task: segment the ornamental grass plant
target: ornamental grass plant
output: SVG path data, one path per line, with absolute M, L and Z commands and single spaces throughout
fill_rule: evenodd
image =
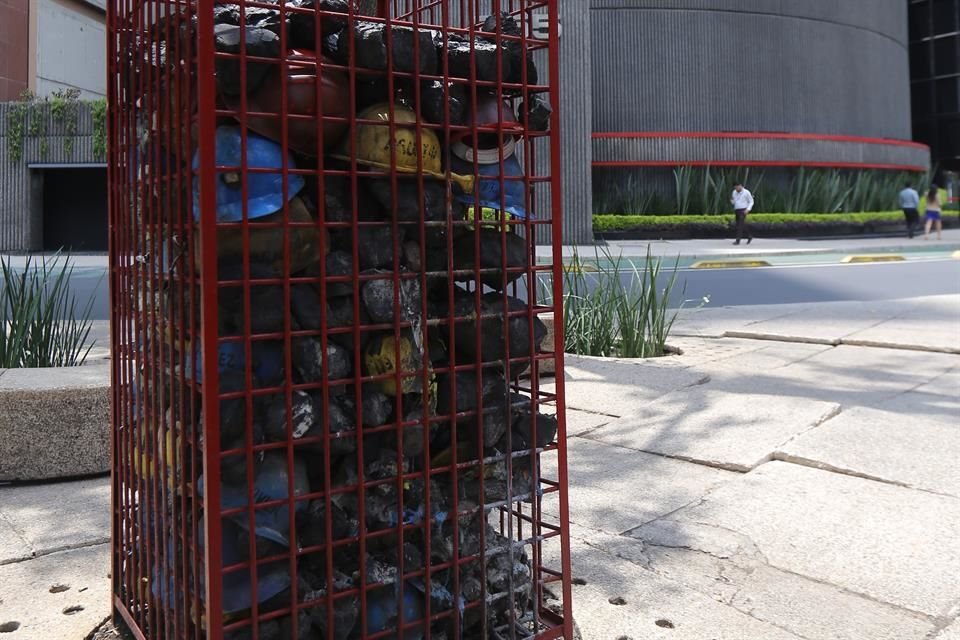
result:
M 667 354 L 666 342 L 681 307 L 670 308 L 670 301 L 676 287 L 679 258 L 672 264 L 665 265 L 661 258 L 652 256 L 648 250 L 646 257 L 638 263 L 620 256 L 613 256 L 606 249 L 598 251 L 593 261 L 583 260 L 576 250 L 564 273 L 563 304 L 565 351 L 582 355 L 633 358 L 657 357 Z M 686 290 L 682 284 L 681 297 Z
M 29 256 L 22 270 L 15 268 L 9 258 L 0 257 L 0 368 L 81 366 L 94 345 L 88 340 L 92 325 L 91 316 L 94 301 L 92 296 L 82 308 L 70 288 L 70 282 L 73 272 L 69 257 L 59 254 L 36 262 Z

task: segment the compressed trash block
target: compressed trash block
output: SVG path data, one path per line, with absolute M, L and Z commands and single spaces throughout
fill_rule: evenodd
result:
M 296 337 L 291 340 L 292 360 L 294 369 L 299 375 L 299 382 L 305 384 L 318 382 L 324 379 L 323 366 L 325 361 L 327 368 L 327 380 L 338 380 L 348 377 L 352 371 L 352 357 L 346 349 L 338 344 L 329 341 L 325 352 L 320 340 L 310 337 Z
M 465 270 L 472 271 L 477 269 L 477 258 L 479 254 L 479 269 L 484 270 L 494 269 L 496 272 L 481 274 L 480 281 L 485 285 L 496 290 L 501 290 L 505 284 L 513 282 L 524 275 L 523 271 L 509 271 L 509 269 L 522 269 L 527 266 L 527 258 L 530 251 L 529 243 L 523 236 L 510 232 L 502 232 L 496 228 L 482 227 L 476 233 L 471 230 L 458 229 L 454 231 L 453 242 L 454 248 L 453 257 L 454 269 L 458 271 Z M 454 279 L 461 282 L 476 279 L 471 274 L 457 274 Z M 476 246 L 476 234 L 479 234 L 479 253 Z
M 215 48 L 219 53 L 239 54 L 241 50 L 241 39 L 245 40 L 246 55 L 251 57 L 279 59 L 281 52 L 280 39 L 276 33 L 262 28 L 220 24 L 215 26 Z M 217 87 L 223 96 L 239 96 L 243 91 L 241 84 L 241 62 L 239 58 L 223 58 L 217 57 L 214 62 L 216 70 Z M 246 63 L 246 90 L 247 94 L 257 91 L 261 86 L 275 64 L 255 61 L 248 59 Z
M 453 388 L 453 374 L 448 372 L 438 375 L 438 411 L 440 415 L 450 415 L 455 411 L 461 413 L 478 411 L 477 396 L 477 389 L 481 385 L 483 406 L 483 425 L 484 447 L 491 447 L 500 440 L 510 426 L 507 407 L 509 396 L 507 383 L 501 371 L 488 370 L 483 373 L 482 386 L 478 381 L 476 371 L 460 371 L 456 373 L 456 389 Z M 463 416 L 457 419 L 459 425 L 477 424 L 477 416 Z M 462 437 L 477 438 L 476 430 L 459 428 L 457 433 Z M 455 410 L 453 404 L 454 398 L 456 403 Z
M 558 424 L 556 416 L 548 415 L 539 412 L 535 413 L 531 409 L 528 398 L 521 396 L 515 402 L 513 411 L 512 438 L 513 450 L 541 448 L 552 442 L 556 436 L 558 429 Z M 536 438 L 534 439 L 533 427 L 534 415 L 536 415 Z
M 302 283 L 291 285 L 290 290 L 291 309 L 295 320 L 300 329 L 311 330 L 319 330 L 321 326 L 321 299 L 319 285 Z M 326 327 L 331 328 L 347 327 L 353 323 L 353 305 L 349 298 L 340 297 L 332 300 L 325 305 L 326 315 Z
M 359 249 L 360 269 L 365 270 L 387 268 L 393 266 L 394 254 L 394 232 L 390 226 L 360 226 L 357 233 Z M 400 236 L 398 243 L 402 242 L 402 230 Z
M 413 29 L 404 26 L 394 25 L 390 36 L 392 40 L 392 71 L 412 72 L 418 67 L 420 73 L 434 75 L 438 70 L 436 32 L 422 28 L 415 33 Z M 387 45 L 387 28 L 385 24 L 356 20 L 353 27 L 355 61 L 358 67 L 379 71 L 386 71 L 388 67 Z M 337 47 L 332 53 L 335 60 L 345 65 L 349 62 L 350 31 L 348 26 L 331 45 Z M 415 39 L 419 40 L 419 60 L 415 55 L 414 46 Z
M 455 126 L 461 126 L 466 124 L 469 107 L 469 97 L 466 85 L 455 83 L 444 83 L 438 80 L 423 80 L 421 84 L 420 98 L 421 102 L 420 113 L 427 121 L 439 124 L 448 123 Z
M 394 399 L 381 391 L 376 384 L 367 383 L 363 385 L 361 390 L 363 414 L 362 419 L 363 425 L 369 427 L 377 427 L 388 423 L 394 411 Z
M 268 268 L 273 276 L 284 274 L 284 239 L 285 233 L 288 241 L 290 273 L 294 273 L 319 264 L 321 257 L 320 228 L 313 226 L 314 220 L 301 199 L 295 197 L 290 201 L 288 221 L 292 223 L 311 223 L 311 226 L 288 226 L 286 232 L 281 224 L 284 216 L 282 211 L 249 221 L 250 257 L 263 267 Z M 218 253 L 221 259 L 240 260 L 243 254 L 243 229 L 238 227 L 218 227 L 217 232 Z M 200 252 L 196 252 L 199 270 Z
M 370 280 L 363 284 L 361 293 L 363 302 L 371 320 L 376 323 L 387 323 L 395 320 L 403 322 L 415 322 L 422 316 L 421 309 L 422 301 L 420 283 L 418 279 L 404 279 L 399 281 L 399 287 L 395 287 L 395 281 L 386 279 Z M 388 272 L 383 272 L 384 276 L 390 276 Z M 395 303 L 395 293 L 397 298 Z
M 447 188 L 445 182 L 427 179 L 423 180 L 423 190 L 421 195 L 417 179 L 409 177 L 397 177 L 396 209 L 394 205 L 393 189 L 391 179 L 379 178 L 371 178 L 363 181 L 388 217 L 393 218 L 395 213 L 398 222 L 443 221 L 447 220 Z M 450 204 L 452 219 L 462 219 L 463 206 L 455 201 Z
M 353 265 L 352 256 L 346 252 L 342 251 L 331 251 L 326 260 L 326 274 L 328 278 L 335 277 L 351 276 L 353 273 Z M 353 284 L 350 282 L 328 282 L 326 286 L 328 297 L 344 296 L 352 294 L 353 289 Z M 309 275 L 320 275 L 318 273 Z
M 311 10 L 305 13 L 288 11 L 289 34 L 288 47 L 293 48 L 316 49 L 316 10 L 334 12 L 345 14 L 350 10 L 346 0 L 285 0 L 288 7 Z M 321 38 L 325 38 L 334 33 L 338 32 L 346 26 L 347 20 L 346 15 L 322 14 L 321 23 Z
M 507 83 L 519 84 L 523 82 L 523 69 L 526 65 L 526 85 L 536 85 L 538 81 L 538 71 L 533 59 L 532 53 L 528 53 L 524 61 L 523 46 L 520 40 L 504 40 L 502 45 L 503 55 L 509 59 L 509 74 L 505 73 L 503 81 Z M 507 36 L 521 37 L 521 27 L 516 18 L 508 13 L 504 12 L 500 14 L 500 33 Z M 496 33 L 498 20 L 496 15 L 489 15 L 482 25 L 482 31 L 492 34 Z M 485 36 L 484 40 L 496 44 L 497 40 L 495 36 Z M 509 89 L 505 89 L 505 93 L 516 92 Z
M 553 110 L 545 98 L 538 94 L 532 94 L 526 102 L 521 102 L 518 111 L 518 118 L 524 125 L 527 130 L 536 131 L 548 131 L 550 127 L 550 121 Z
M 301 547 L 310 547 L 325 544 L 326 540 L 326 507 L 323 499 L 311 500 L 307 510 L 297 514 L 297 527 L 300 534 L 300 541 Z M 359 523 L 357 519 L 350 516 L 336 503 L 331 502 L 331 517 L 330 522 L 333 540 L 338 540 L 358 535 Z
M 218 289 L 218 316 L 221 336 L 230 336 L 243 335 L 245 330 L 245 321 L 248 317 L 251 334 L 277 333 L 283 331 L 285 318 L 283 288 L 279 285 L 250 285 L 249 290 L 250 302 L 249 313 L 244 312 L 244 286 L 227 286 L 221 285 Z M 234 280 L 239 281 L 244 279 L 243 266 L 242 261 L 225 262 L 218 268 L 218 278 L 222 281 Z M 273 278 L 273 269 L 268 265 L 260 265 L 252 261 L 250 265 L 250 279 Z
M 494 363 L 501 362 L 506 358 L 507 331 L 509 335 L 509 358 L 527 358 L 537 351 L 547 332 L 546 327 L 537 315 L 532 316 L 532 337 L 530 331 L 531 320 L 526 316 L 505 317 L 503 294 L 491 293 L 480 297 L 480 312 L 483 317 L 479 329 L 481 337 L 481 353 L 476 350 L 477 323 L 475 319 L 457 321 L 455 331 L 457 362 L 477 362 Z M 476 317 L 473 295 L 466 295 L 455 301 L 455 313 L 457 317 Z M 528 305 L 520 299 L 508 296 L 506 307 L 508 312 L 529 311 Z M 529 363 L 513 362 L 510 367 L 511 377 L 521 376 L 529 367 Z
M 281 394 L 268 396 L 263 410 L 262 423 L 263 432 L 268 441 L 283 441 L 292 436 L 295 440 L 303 437 L 320 418 L 319 411 L 312 398 L 307 392 L 295 389 L 292 393 L 290 419 L 288 420 L 286 397 Z
M 472 44 L 468 39 L 452 34 L 448 34 L 446 46 L 440 45 L 440 68 L 443 68 L 442 56 L 446 56 L 450 78 L 473 79 L 471 72 L 475 72 L 475 80 L 497 82 L 497 58 L 502 49 L 496 44 L 478 37 Z M 511 61 L 509 55 L 503 55 L 500 67 L 504 81 L 511 76 Z

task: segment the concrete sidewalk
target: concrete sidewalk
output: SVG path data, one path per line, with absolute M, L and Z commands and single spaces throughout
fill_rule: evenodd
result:
M 568 436 L 575 617 L 586 640 L 646 639 L 699 640 L 958 640 L 960 633 L 960 464 L 960 356 L 953 353 L 960 344 L 960 295 L 869 304 L 850 303 L 705 309 L 683 312 L 672 341 L 684 355 L 644 361 L 567 358 Z M 26 487 L 0 487 L 0 623 L 20 622 L 10 640 L 47 639 L 82 640 L 109 612 L 109 500 L 107 479 Z

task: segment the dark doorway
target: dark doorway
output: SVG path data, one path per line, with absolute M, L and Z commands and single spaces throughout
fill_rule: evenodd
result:
M 72 252 L 104 252 L 108 250 L 107 175 L 106 168 L 84 168 L 43 169 L 43 249 L 49 251 L 62 249 Z

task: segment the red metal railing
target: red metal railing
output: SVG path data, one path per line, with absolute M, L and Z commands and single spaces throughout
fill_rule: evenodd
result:
M 137 638 L 361 638 L 572 638 L 562 366 L 562 349 L 543 350 L 544 314 L 557 314 L 556 345 L 562 345 L 557 33 L 541 40 L 528 33 L 532 14 L 545 13 L 557 25 L 556 0 L 243 1 L 113 0 L 109 4 L 109 191 L 113 354 L 113 591 L 115 611 Z M 551 358 L 558 368 L 554 392 L 541 388 L 540 367 Z M 553 239 L 553 261 L 536 261 L 536 238 Z

